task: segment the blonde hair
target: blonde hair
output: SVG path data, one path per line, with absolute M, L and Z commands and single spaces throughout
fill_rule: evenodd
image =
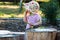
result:
M 28 3 L 23 4 L 25 5 L 25 7 L 24 5 L 25 9 L 29 10 L 31 12 L 36 12 L 34 11 L 39 10 L 40 6 L 39 6 L 38 2 L 34 1 L 31 1 Z
M 38 2 L 34 1 L 29 2 L 30 5 L 29 6 L 30 11 L 33 12 L 37 10 L 39 10 L 40 7 L 39 6 Z

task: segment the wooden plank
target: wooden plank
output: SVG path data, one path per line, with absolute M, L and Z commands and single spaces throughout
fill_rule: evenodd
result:
M 55 40 L 56 34 L 58 32 L 53 32 L 52 35 L 52 40 Z
M 27 32 L 27 40 L 55 40 L 56 34 L 58 32 Z
M 48 35 L 47 40 L 52 40 L 52 32 L 49 32 Z
M 33 40 L 37 40 L 37 33 L 35 32 L 34 31 Z
M 40 33 L 36 33 L 39 34 L 37 36 L 37 40 L 40 40 Z
M 46 34 L 49 34 L 44 32 L 42 33 L 41 34 L 41 40 L 46 40 L 48 35 Z
M 8 38 L 0 38 L 0 40 L 8 40 Z
M 33 38 L 33 32 L 27 32 L 27 40 L 32 40 Z

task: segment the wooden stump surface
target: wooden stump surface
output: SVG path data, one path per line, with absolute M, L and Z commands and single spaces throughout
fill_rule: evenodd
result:
M 27 32 L 27 40 L 55 40 L 56 34 L 56 32 Z

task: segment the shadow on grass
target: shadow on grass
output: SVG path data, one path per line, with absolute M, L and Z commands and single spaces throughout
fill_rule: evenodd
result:
M 12 8 L 0 8 L 0 14 L 21 14 L 19 12 L 19 8 L 14 9 Z

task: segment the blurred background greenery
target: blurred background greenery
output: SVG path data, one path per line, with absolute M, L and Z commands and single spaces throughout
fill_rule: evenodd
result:
M 26 3 L 32 0 L 0 0 L 0 18 L 21 18 L 22 17 L 23 19 L 25 10 L 23 7 L 23 3 Z M 46 18 L 47 19 L 47 23 L 55 26 L 56 24 L 57 26 L 57 19 L 60 19 L 60 0 L 34 0 L 37 1 L 39 3 L 40 7 L 40 8 L 39 12 L 42 17 L 42 18 Z

